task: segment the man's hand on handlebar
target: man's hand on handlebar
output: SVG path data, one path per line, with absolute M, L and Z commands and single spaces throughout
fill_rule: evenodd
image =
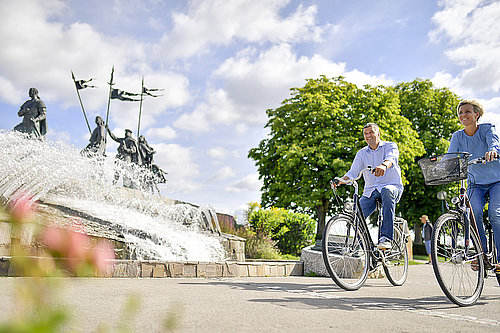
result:
M 373 169 L 372 173 L 373 173 L 375 177 L 380 177 L 384 175 L 387 169 L 387 166 L 385 164 L 381 164 L 379 165 Z
M 333 190 L 334 187 L 335 189 L 340 185 L 348 183 L 351 180 L 347 177 L 345 176 L 341 178 L 337 177 L 331 182 L 331 186 Z

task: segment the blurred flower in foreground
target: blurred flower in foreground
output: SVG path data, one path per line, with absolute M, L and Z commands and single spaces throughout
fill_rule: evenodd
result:
M 62 229 L 54 225 L 47 225 L 42 232 L 42 243 L 45 245 L 51 256 L 59 260 L 71 274 L 80 275 L 86 275 L 91 274 L 93 269 L 97 270 L 98 275 L 104 275 L 110 260 L 115 258 L 114 250 L 110 243 L 104 240 L 99 240 L 93 247 L 90 237 L 86 235 L 84 231 L 76 227 L 72 230 L 68 229 Z
M 9 201 L 7 205 L 7 211 L 10 215 L 14 223 L 21 223 L 25 222 L 31 218 L 35 210 L 34 201 L 33 197 L 26 193 L 19 191 L 17 191 L 14 195 Z

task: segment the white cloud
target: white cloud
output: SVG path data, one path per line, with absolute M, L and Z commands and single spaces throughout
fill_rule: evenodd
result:
M 178 118 L 173 124 L 175 127 L 194 132 L 208 132 L 211 128 L 211 124 L 214 123 L 229 125 L 239 120 L 236 112 L 234 104 L 228 99 L 227 92 L 221 89 L 217 90 L 209 90 L 207 93 L 207 100 L 198 105 L 192 113 L 185 113 Z
M 219 146 L 211 148 L 207 151 L 207 155 L 212 158 L 214 159 L 218 159 L 218 160 L 222 159 L 227 156 L 228 152 L 226 149 L 220 146 Z
M 308 40 L 320 40 L 324 28 L 315 25 L 315 19 L 317 12 L 317 6 L 304 7 L 299 5 L 296 11 L 289 16 L 284 18 L 280 17 L 280 11 L 288 4 L 290 0 L 199 0 L 191 2 L 187 13 L 174 13 L 172 17 L 174 25 L 173 31 L 162 38 L 162 46 L 156 51 L 163 56 L 176 58 L 197 55 L 208 51 L 211 44 L 220 45 L 227 45 L 235 39 L 240 39 L 248 42 L 261 43 L 266 41 L 275 42 L 294 42 Z
M 219 170 L 206 181 L 209 182 L 216 182 L 223 181 L 235 176 L 236 173 L 235 172 L 231 167 L 227 166 L 226 166 Z
M 500 16 L 500 2 L 496 1 L 474 0 L 445 0 L 440 3 L 443 8 L 434 15 L 432 19 L 437 28 L 428 33 L 431 41 L 443 43 L 443 39 L 448 38 L 449 48 L 446 54 L 450 59 L 462 68 L 456 77 L 458 81 L 457 92 L 461 94 L 496 92 L 500 91 L 500 26 L 497 21 Z
M 153 138 L 160 141 L 173 139 L 177 137 L 177 133 L 176 132 L 173 128 L 169 126 L 166 126 L 162 128 L 151 128 L 146 131 L 146 134 L 148 138 Z
M 155 161 L 164 171 L 168 173 L 167 178 L 167 186 L 169 190 L 181 193 L 190 193 L 199 190 L 201 186 L 197 183 L 196 179 L 200 174 L 198 165 L 194 161 L 192 154 L 192 148 L 188 148 L 175 144 L 167 144 L 162 143 L 154 145 L 154 149 L 158 152 L 154 156 Z
M 265 110 L 276 107 L 290 94 L 290 88 L 303 86 L 307 78 L 314 78 L 324 75 L 331 77 L 342 75 L 355 84 L 390 84 L 391 82 L 383 76 L 371 76 L 357 70 L 347 71 L 345 63 L 335 63 L 319 55 L 298 57 L 294 52 L 290 44 L 281 44 L 259 53 L 253 48 L 248 48 L 240 52 L 235 56 L 225 60 L 213 74 L 214 78 L 222 80 L 224 88 L 208 90 L 206 100 L 191 113 L 183 114 L 173 125 L 186 130 L 197 131 L 210 131 L 212 124 L 236 125 L 237 131 L 241 133 L 249 127 L 262 127 L 267 120 Z
M 261 182 L 258 178 L 258 174 L 250 174 L 226 187 L 225 190 L 227 192 L 251 192 L 255 191 L 258 192 L 262 186 Z

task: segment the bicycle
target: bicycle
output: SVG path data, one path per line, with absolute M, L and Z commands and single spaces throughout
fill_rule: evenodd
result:
M 481 244 L 477 227 L 466 190 L 466 181 L 468 173 L 468 166 L 485 162 L 483 157 L 468 161 L 469 153 L 448 153 L 419 160 L 418 163 L 421 167 L 426 185 L 441 185 L 453 182 L 460 181 L 459 196 L 451 198 L 452 208 L 448 204 L 446 198 L 442 198 L 446 205 L 446 212 L 439 217 L 434 225 L 431 241 L 431 257 L 434 273 L 442 290 L 449 300 L 460 306 L 468 306 L 474 304 L 480 296 L 484 285 L 484 278 L 488 276 L 487 270 L 493 269 L 497 258 L 493 235 L 489 222 L 485 223 L 485 228 L 487 235 L 488 249 L 484 251 Z M 500 285 L 500 275 L 497 274 L 497 279 Z
M 376 270 L 382 265 L 386 275 L 391 284 L 395 286 L 401 286 L 406 281 L 408 272 L 408 254 L 406 244 L 408 240 L 407 223 L 404 219 L 396 217 L 394 224 L 394 233 L 391 250 L 379 250 L 373 241 L 359 203 L 358 186 L 357 182 L 365 172 L 370 172 L 374 169 L 370 166 L 361 171 L 357 178 L 349 180 L 346 184 L 354 186 L 353 203 L 352 209 L 344 207 L 343 211 L 330 219 L 325 226 L 322 244 L 322 252 L 325 265 L 330 276 L 337 285 L 345 290 L 351 291 L 359 289 L 365 282 L 370 272 Z M 377 222 L 379 229 L 382 222 L 381 201 L 377 201 L 376 207 L 378 214 Z M 338 204 L 342 205 L 341 200 L 334 186 L 332 186 Z M 334 183 L 339 184 L 340 178 L 335 178 Z

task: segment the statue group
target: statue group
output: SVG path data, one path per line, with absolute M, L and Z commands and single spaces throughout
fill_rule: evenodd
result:
M 153 164 L 153 156 L 156 152 L 148 143 L 143 135 L 139 136 L 138 143 L 132 136 L 132 131 L 128 129 L 125 130 L 125 136 L 121 138 L 114 135 L 104 121 L 100 116 L 96 116 L 95 120 L 96 126 L 92 132 L 89 140 L 89 144 L 81 151 L 82 155 L 92 158 L 102 159 L 105 157 L 106 145 L 106 130 L 111 138 L 119 144 L 115 161 L 116 169 L 114 179 L 115 185 L 121 175 L 123 178 L 123 183 L 124 187 L 141 189 L 145 189 L 154 192 L 155 189 L 159 192 L 157 184 L 162 183 L 166 183 L 165 172 L 160 169 L 157 165 Z M 18 112 L 18 116 L 23 118 L 22 122 L 14 127 L 15 131 L 27 134 L 30 138 L 44 140 L 47 131 L 46 114 L 46 106 L 39 96 L 37 88 L 30 88 L 28 93 L 31 99 L 22 104 Z M 132 173 L 135 177 L 131 177 Z

